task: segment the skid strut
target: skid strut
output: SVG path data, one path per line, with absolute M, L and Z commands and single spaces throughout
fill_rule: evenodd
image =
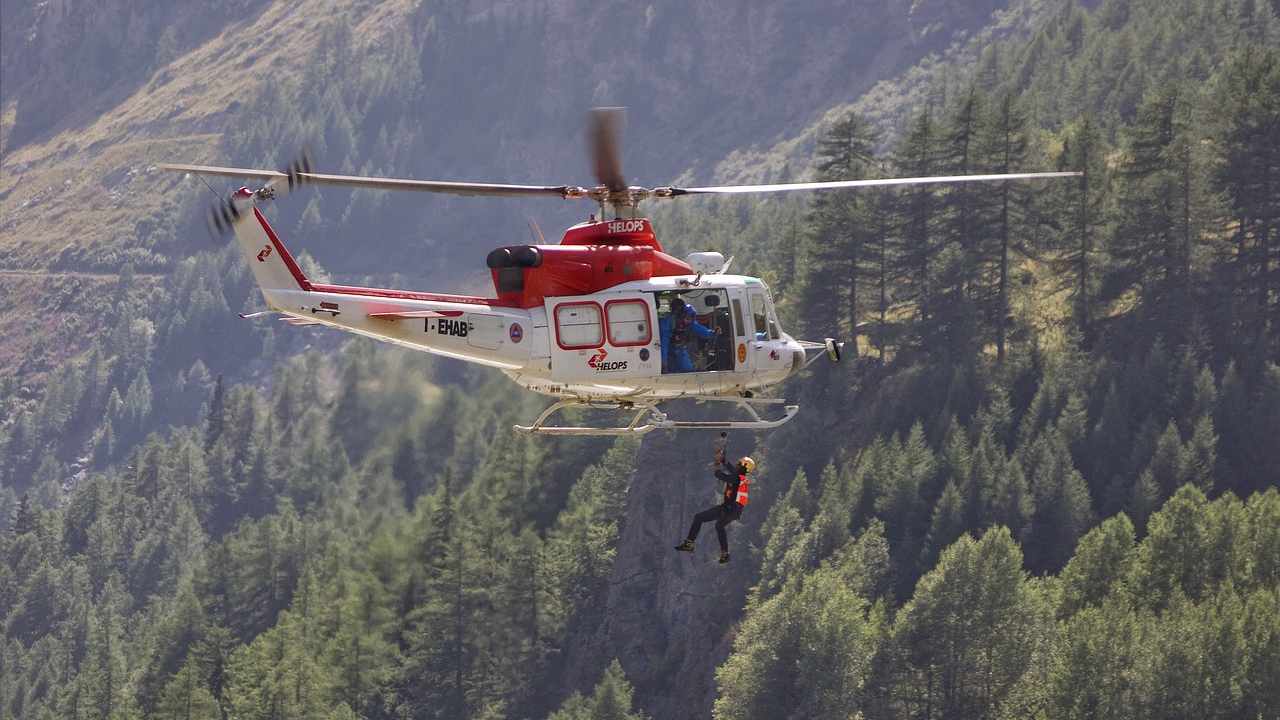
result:
M 657 403 L 639 403 L 626 401 L 610 402 L 571 400 L 560 400 L 547 407 L 530 426 L 515 425 L 514 429 L 520 433 L 571 436 L 600 436 L 643 435 L 657 429 L 760 430 L 775 428 L 791 420 L 798 413 L 799 405 L 785 405 L 785 400 L 710 396 L 689 396 L 693 400 L 728 402 L 736 404 L 746 412 L 750 420 L 689 421 L 670 419 L 666 413 L 658 409 Z M 590 407 L 634 411 L 631 421 L 626 426 L 612 427 L 552 426 L 546 424 L 547 420 L 558 411 L 568 407 Z M 756 405 L 765 406 L 783 406 L 784 414 L 780 419 L 765 420 L 756 409 Z

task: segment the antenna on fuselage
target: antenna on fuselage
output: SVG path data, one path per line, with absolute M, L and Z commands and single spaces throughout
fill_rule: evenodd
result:
M 546 243 L 545 238 L 540 228 L 535 220 L 531 217 L 527 217 L 527 221 L 529 225 L 531 233 L 537 242 L 534 244 L 541 245 L 545 245 Z

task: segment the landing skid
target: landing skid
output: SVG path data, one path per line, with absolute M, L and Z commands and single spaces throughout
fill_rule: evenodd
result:
M 612 401 L 592 401 L 569 399 L 557 401 L 542 412 L 530 426 L 514 425 L 514 431 L 529 434 L 575 436 L 598 436 L 643 435 L 657 429 L 762 430 L 775 428 L 789 421 L 798 413 L 799 405 L 784 405 L 786 400 L 712 396 L 689 396 L 689 399 L 735 403 L 752 418 L 745 421 L 724 420 L 720 421 L 687 421 L 670 419 L 666 413 L 658 409 L 658 402 L 640 402 L 628 400 Z M 548 426 L 545 422 L 558 411 L 568 407 L 588 407 L 635 411 L 630 423 L 621 427 Z M 766 420 L 757 411 L 756 406 L 783 406 L 784 416 L 774 420 Z

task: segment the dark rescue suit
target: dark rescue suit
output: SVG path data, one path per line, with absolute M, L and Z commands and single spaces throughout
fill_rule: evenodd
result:
M 722 554 L 728 554 L 728 543 L 725 529 L 726 525 L 740 518 L 744 506 L 748 500 L 748 480 L 746 474 L 740 474 L 738 467 L 724 461 L 715 471 L 715 476 L 724 483 L 723 503 L 698 513 L 694 517 L 687 537 L 690 542 L 695 540 L 703 523 L 714 521 Z

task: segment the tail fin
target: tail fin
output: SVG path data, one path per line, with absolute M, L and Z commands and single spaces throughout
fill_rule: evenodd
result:
M 237 207 L 232 212 L 235 217 L 231 223 L 241 249 L 244 253 L 256 280 L 264 293 L 275 290 L 311 290 L 311 284 L 261 212 L 253 203 L 253 193 L 243 187 L 230 202 Z M 242 212 L 239 208 L 252 209 L 252 213 Z

